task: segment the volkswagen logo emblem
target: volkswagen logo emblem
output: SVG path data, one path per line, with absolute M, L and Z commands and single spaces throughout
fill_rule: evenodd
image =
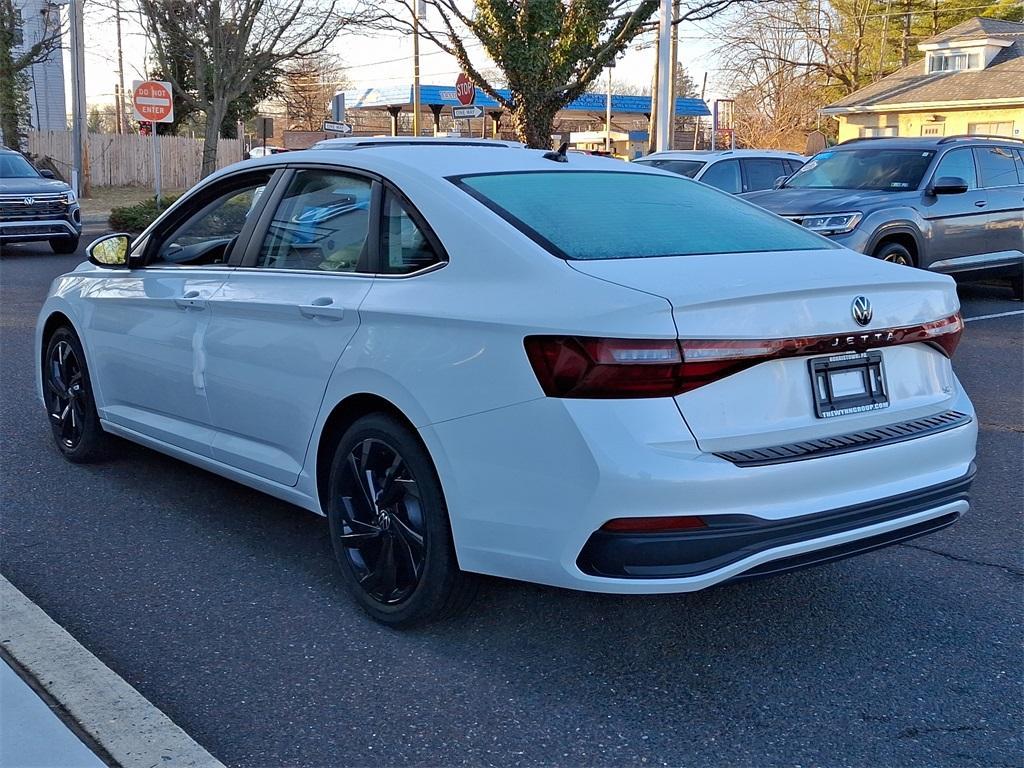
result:
M 25 197 L 22 202 L 26 205 L 32 205 L 35 203 L 35 199 L 32 197 Z
M 870 301 L 864 296 L 858 296 L 852 301 L 851 312 L 853 317 L 858 324 L 862 326 L 866 326 L 871 322 L 873 315 L 873 311 Z

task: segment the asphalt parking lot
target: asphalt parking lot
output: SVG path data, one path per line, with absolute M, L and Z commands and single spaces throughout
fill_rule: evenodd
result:
M 685 596 L 628 598 L 583 594 L 491 579 L 468 614 L 453 622 L 403 634 L 371 623 L 350 603 L 335 573 L 323 519 L 127 442 L 119 459 L 103 465 L 71 466 L 52 447 L 44 415 L 33 393 L 32 330 L 50 280 L 82 258 L 53 256 L 45 245 L 5 246 L 0 268 L 0 435 L 3 445 L 2 570 L 9 580 L 225 764 L 238 766 L 417 765 L 680 765 L 1019 766 L 1022 753 L 1022 630 L 1024 502 L 1024 317 L 1003 284 L 963 286 L 963 314 L 971 320 L 954 363 L 977 408 L 981 430 L 972 512 L 955 526 L 932 536 L 820 568 Z

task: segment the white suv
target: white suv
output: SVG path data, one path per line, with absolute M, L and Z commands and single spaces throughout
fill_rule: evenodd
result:
M 794 152 L 766 150 L 742 150 L 696 151 L 677 150 L 653 153 L 634 162 L 668 171 L 700 181 L 732 194 L 744 193 L 772 189 L 777 179 L 790 176 L 802 167 L 808 158 Z

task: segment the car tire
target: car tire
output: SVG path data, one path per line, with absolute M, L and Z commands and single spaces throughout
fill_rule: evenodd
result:
M 56 446 L 66 459 L 74 463 L 87 463 L 106 458 L 113 439 L 103 431 L 97 412 L 85 357 L 80 341 L 71 329 L 65 326 L 56 330 L 50 338 L 44 353 L 41 375 L 46 412 Z
M 416 433 L 393 415 L 377 413 L 362 417 L 352 424 L 338 441 L 331 466 L 327 509 L 333 549 L 346 586 L 359 605 L 374 619 L 392 627 L 407 627 L 457 615 L 469 605 L 477 591 L 477 577 L 459 570 L 443 491 L 429 455 Z
M 74 237 L 72 238 L 53 238 L 49 240 L 49 244 L 54 253 L 61 254 L 72 254 L 79 248 L 80 237 Z
M 899 243 L 895 242 L 888 242 L 875 250 L 874 257 L 883 260 L 907 266 L 915 266 L 914 258 L 907 248 Z

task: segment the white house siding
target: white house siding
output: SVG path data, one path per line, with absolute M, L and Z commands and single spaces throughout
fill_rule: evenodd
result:
M 31 128 L 38 130 L 67 130 L 67 118 L 63 57 L 63 47 L 53 52 L 48 59 L 29 68 L 28 73 L 30 88 L 28 95 Z M 40 40 L 45 31 L 43 11 L 49 6 L 51 14 L 59 13 L 58 8 L 45 0 L 15 0 L 15 8 L 21 11 L 24 46 L 31 46 Z

